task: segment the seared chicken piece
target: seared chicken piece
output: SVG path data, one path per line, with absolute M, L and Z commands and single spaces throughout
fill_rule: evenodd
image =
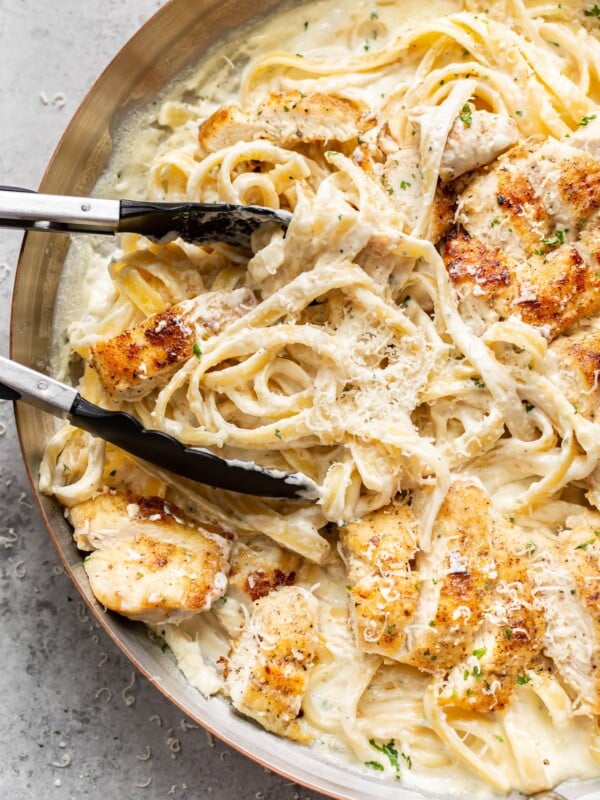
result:
M 246 602 L 255 601 L 281 587 L 293 585 L 302 560 L 298 555 L 282 548 L 266 536 L 253 537 L 248 543 L 237 541 L 232 558 L 229 579 L 228 595 L 233 595 Z
M 104 388 L 114 400 L 134 402 L 141 399 L 158 387 L 164 385 L 181 364 L 192 356 L 195 344 L 222 331 L 229 323 L 243 315 L 256 304 L 254 296 L 248 289 L 239 289 L 229 292 L 210 292 L 169 308 L 109 340 L 98 343 L 91 348 L 91 365 L 95 369 Z
M 557 377 L 566 397 L 576 408 L 578 413 L 597 422 L 600 402 L 600 390 L 599 386 L 600 372 L 600 331 L 594 330 L 583 330 L 571 335 L 558 337 L 550 346 L 550 350 L 556 358 L 558 369 Z
M 574 711 L 580 714 L 600 714 L 600 569 L 600 515 L 594 514 L 588 519 L 572 521 L 573 527 L 562 532 L 554 546 L 549 546 L 540 553 L 530 574 L 537 585 L 536 595 L 545 617 L 544 652 L 553 660 L 564 683 L 571 691 L 575 698 Z
M 517 313 L 527 323 L 544 328 L 549 337 L 554 337 L 578 321 L 600 310 L 600 267 L 596 253 L 600 247 L 600 161 L 567 140 L 558 141 L 550 139 L 542 143 L 530 142 L 516 147 L 500 158 L 491 169 L 481 171 L 473 177 L 459 197 L 454 229 L 441 241 L 442 252 L 450 277 L 455 284 L 472 287 L 468 301 L 483 317 L 490 307 L 501 319 Z
M 499 711 L 507 706 L 515 687 L 530 680 L 527 670 L 541 650 L 543 644 L 544 620 L 534 602 L 535 587 L 527 572 L 535 546 L 524 547 L 516 530 L 500 519 L 495 519 L 491 536 L 494 556 L 497 564 L 497 576 L 488 585 L 482 602 L 483 618 L 475 634 L 472 648 L 443 681 L 443 688 L 438 697 L 438 703 L 478 712 Z
M 94 595 L 105 607 L 134 619 L 152 623 L 169 622 L 176 623 L 206 609 L 226 591 L 230 542 L 216 530 L 193 525 L 180 510 L 158 497 L 145 498 L 131 493 L 109 492 L 70 508 L 70 517 L 75 529 L 73 538 L 81 549 L 98 548 L 85 560 L 84 565 Z
M 258 139 L 265 139 L 277 142 L 281 145 L 333 140 L 343 142 L 355 138 L 374 125 L 374 120 L 357 110 L 351 102 L 338 97 L 316 93 L 304 95 L 298 90 L 276 92 L 269 95 L 255 112 L 246 112 L 232 104 L 218 110 L 200 125 L 199 142 L 204 151 L 213 152 L 241 141 L 252 141 Z
M 256 601 L 240 638 L 233 643 L 226 671 L 226 688 L 236 709 L 259 722 L 266 729 L 283 736 L 306 743 L 311 737 L 298 718 L 318 642 L 317 618 L 318 606 L 316 598 L 306 590 L 296 587 L 283 587 Z
M 406 625 L 411 621 L 418 598 L 418 576 L 411 571 L 409 563 L 415 554 L 417 535 L 415 517 L 409 505 L 391 505 L 374 512 L 365 518 L 342 527 L 340 531 L 342 555 L 347 567 L 351 606 L 351 614 L 358 645 L 365 652 L 396 658 L 401 651 L 405 640 Z
M 483 110 L 476 110 L 470 104 L 466 104 L 450 130 L 442 158 L 440 169 L 440 178 L 445 184 L 452 181 L 468 172 L 489 164 L 501 154 L 517 143 L 519 136 L 519 131 L 513 120 L 508 117 Z M 427 115 L 437 111 L 437 108 L 424 108 L 411 114 L 411 120 L 419 130 L 426 121 Z
M 528 575 L 529 552 L 515 529 L 493 513 L 488 495 L 481 486 L 460 480 L 453 483 L 439 512 L 433 532 L 431 552 L 418 552 L 414 569 L 416 543 L 415 522 L 408 506 L 391 506 L 341 529 L 342 555 L 348 567 L 354 627 L 359 648 L 364 652 L 376 653 L 436 675 L 439 703 L 484 712 L 505 707 L 518 681 L 527 682 L 527 669 L 542 647 L 543 619 L 534 605 L 534 586 Z
M 475 632 L 483 619 L 486 596 L 497 574 L 492 542 L 494 523 L 490 509 L 490 501 L 485 492 L 478 486 L 457 480 L 450 488 L 438 515 L 432 534 L 432 548 L 430 553 L 420 553 L 417 558 L 419 600 L 413 620 L 407 632 L 406 646 L 399 660 L 430 672 L 451 668 L 472 651 Z

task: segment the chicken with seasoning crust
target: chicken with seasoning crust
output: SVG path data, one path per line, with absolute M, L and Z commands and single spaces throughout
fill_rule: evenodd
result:
M 312 737 L 299 718 L 302 702 L 308 683 L 309 672 L 314 662 L 318 641 L 318 604 L 316 598 L 305 589 L 290 586 L 280 588 L 255 601 L 250 610 L 249 618 L 240 637 L 233 643 L 226 667 L 226 688 L 236 709 L 257 721 L 268 730 L 306 744 Z
M 143 497 L 130 492 L 109 491 L 69 508 L 69 516 L 74 528 L 74 537 L 79 549 L 94 551 L 83 562 L 94 596 L 105 607 L 131 618 L 153 624 L 163 622 L 177 623 L 210 607 L 226 590 L 231 544 L 229 535 L 213 526 L 201 526 L 187 518 L 181 510 L 159 497 Z
M 199 131 L 199 142 L 204 151 L 213 152 L 241 141 L 251 141 L 259 139 L 274 141 L 281 145 L 330 140 L 343 142 L 356 138 L 374 125 L 375 120 L 358 110 L 354 104 L 342 98 L 316 93 L 305 95 L 297 90 L 285 92 L 276 92 L 269 95 L 254 112 L 245 112 L 235 105 L 229 105 L 220 109 L 201 124 Z
M 257 303 L 251 290 L 243 288 L 228 292 L 210 292 L 171 307 L 153 316 L 131 329 L 124 331 L 115 337 L 95 344 L 91 349 L 91 365 L 95 370 L 102 385 L 113 400 L 134 402 L 140 400 L 156 389 L 162 387 L 184 362 L 193 356 L 195 347 L 198 343 L 221 332 L 226 326 L 246 313 Z
M 358 645 L 364 652 L 381 654 L 429 673 L 440 683 L 439 703 L 480 711 L 499 710 L 507 705 L 518 680 L 542 648 L 543 622 L 533 603 L 533 584 L 528 574 L 519 532 L 493 513 L 489 497 L 480 485 L 458 480 L 453 483 L 441 508 L 433 531 L 431 552 L 417 552 L 414 534 L 401 516 L 385 515 L 380 511 L 341 530 L 343 554 L 347 564 L 349 581 L 357 577 L 357 570 L 363 570 L 363 577 L 349 589 Z M 365 603 L 365 568 L 370 563 L 371 584 L 370 603 Z M 376 561 L 379 546 L 387 554 L 384 568 Z M 392 627 L 394 636 L 390 638 L 385 622 Z M 365 636 L 364 631 L 371 631 L 377 635 Z M 379 541 L 372 543 L 374 534 Z
M 358 642 L 364 652 L 396 658 L 404 645 L 406 626 L 413 618 L 418 596 L 418 580 L 408 565 L 415 553 L 417 534 L 414 514 L 409 505 L 392 505 L 374 512 L 363 520 L 352 522 L 340 529 L 341 554 L 347 566 L 353 625 Z
M 521 142 L 487 168 L 476 171 L 459 192 L 452 226 L 440 242 L 441 251 L 451 280 L 462 292 L 463 311 L 486 319 L 503 318 L 516 314 L 525 322 L 540 329 L 551 339 L 578 322 L 600 311 L 600 264 L 597 254 L 600 248 L 600 164 L 588 140 L 574 136 L 568 139 Z

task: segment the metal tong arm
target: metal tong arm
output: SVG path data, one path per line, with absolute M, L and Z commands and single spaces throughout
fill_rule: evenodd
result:
M 121 214 L 120 201 L 94 198 L 41 194 L 16 187 L 0 187 L 0 226 L 49 231 L 78 231 L 82 232 L 112 234 L 118 230 Z

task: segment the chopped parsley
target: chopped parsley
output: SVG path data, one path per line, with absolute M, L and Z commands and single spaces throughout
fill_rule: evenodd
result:
M 281 439 L 282 437 L 281 432 L 277 427 L 275 430 L 275 434 L 276 438 Z
M 593 545 L 595 540 L 591 539 L 576 546 L 575 549 L 578 550 L 587 550 L 587 548 L 591 545 Z
M 535 405 L 530 403 L 526 403 L 525 405 L 525 409 L 527 413 L 528 413 L 535 409 Z
M 513 632 L 511 628 L 505 628 L 504 634 L 506 639 L 510 640 L 512 638 Z
M 386 743 L 381 745 L 377 744 L 374 739 L 370 739 L 369 742 L 372 747 L 379 752 L 387 756 L 392 766 L 396 769 L 397 777 L 398 779 L 400 776 L 400 771 L 399 754 L 395 746 L 395 740 L 393 739 Z
M 463 123 L 464 127 L 468 128 L 471 127 L 472 121 L 472 108 L 467 102 L 462 108 L 459 117 Z
M 407 188 L 411 186 L 411 183 L 405 180 L 402 180 L 400 183 L 400 187 L 402 190 L 406 190 Z
M 530 556 L 533 556 L 536 550 L 536 547 L 534 542 L 530 540 L 526 544 L 526 548 Z
M 484 389 L 485 387 L 485 383 L 479 378 L 473 378 L 471 379 L 477 389 Z
M 384 771 L 384 767 L 380 762 L 376 761 L 367 761 L 369 762 L 365 762 L 365 766 L 367 766 L 378 771 Z
M 526 674 L 519 674 L 517 677 L 517 684 L 520 685 L 524 685 L 528 684 L 531 680 L 531 678 L 528 674 L 524 673 Z
M 578 124 L 579 127 L 587 126 L 589 123 L 597 118 L 597 117 L 596 113 L 592 115 L 587 115 L 582 117 Z
M 566 228 L 562 230 L 556 229 L 554 233 L 554 238 L 546 238 L 542 239 L 542 243 L 550 247 L 556 247 L 565 243 L 565 236 L 570 230 Z
M 487 648 L 485 647 L 481 647 L 483 648 L 474 649 L 473 654 L 478 660 L 482 658 L 487 652 Z
M 196 342 L 193 346 L 193 354 L 199 359 L 201 358 L 202 354 L 202 350 L 199 344 L 197 343 Z
M 591 9 L 587 9 L 584 11 L 584 15 L 588 17 L 593 17 L 600 18 L 600 6 L 596 3 Z

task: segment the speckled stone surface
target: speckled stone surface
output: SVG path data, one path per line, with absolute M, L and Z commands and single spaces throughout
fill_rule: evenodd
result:
M 140 676 L 91 618 L 63 570 L 34 507 L 18 447 L 11 404 L 0 403 L 0 800 L 77 799 L 197 798 L 219 800 L 318 800 L 319 796 L 263 769 L 197 728 Z M 58 139 L 91 83 L 122 45 L 162 3 L 151 0 L 0 0 L 0 183 L 36 188 Z M 0 229 L 0 352 L 7 355 L 10 299 L 21 234 Z

